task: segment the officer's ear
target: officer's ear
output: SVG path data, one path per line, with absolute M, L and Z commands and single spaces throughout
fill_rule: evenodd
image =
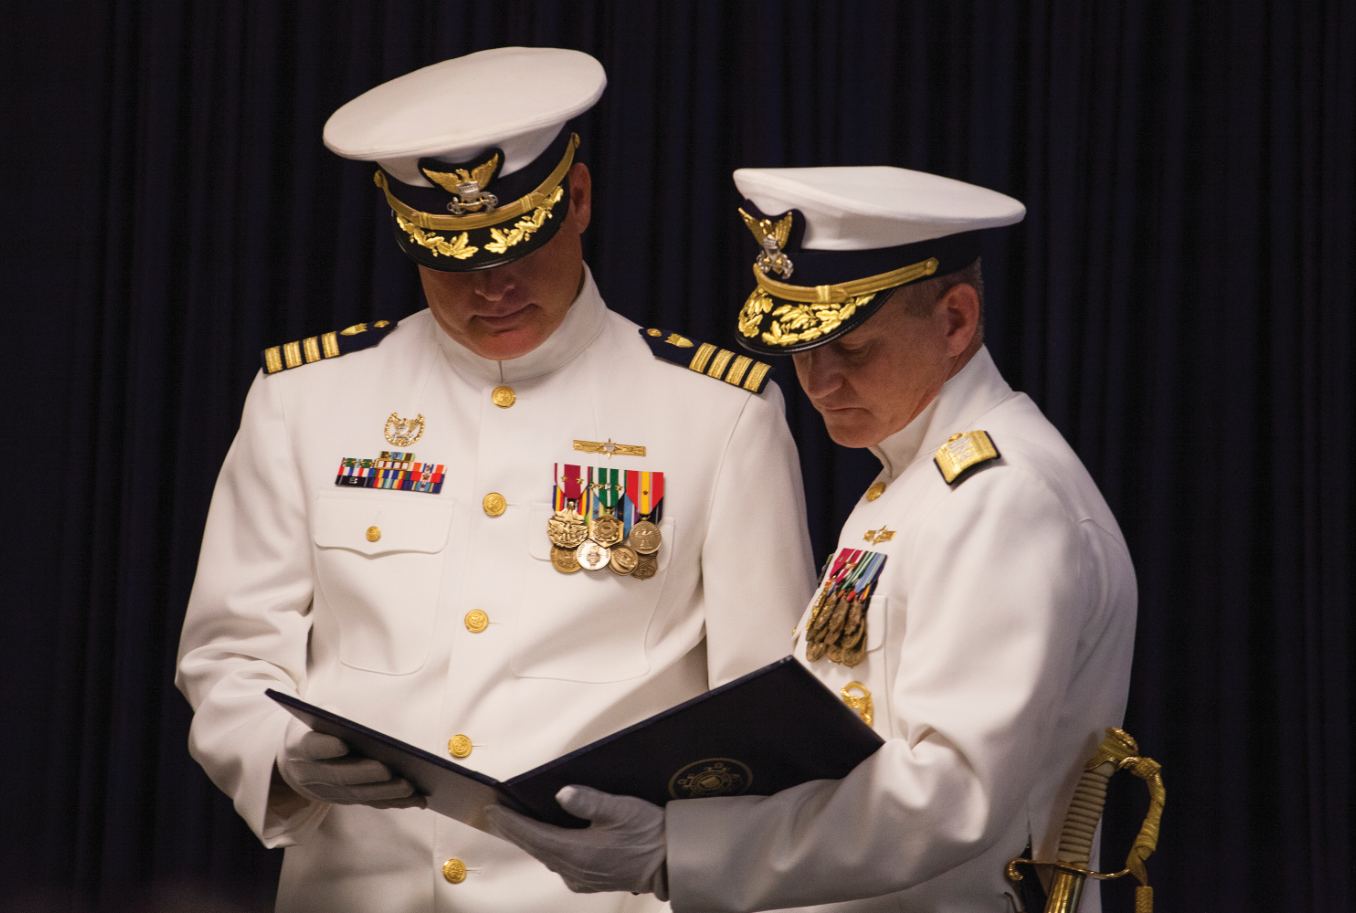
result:
M 934 306 L 934 313 L 938 315 L 944 328 L 947 356 L 955 358 L 973 347 L 977 349 L 981 307 L 978 295 L 974 287 L 967 283 L 962 282 L 949 287 Z
M 581 162 L 572 165 L 568 173 L 570 196 L 570 208 L 567 218 L 573 222 L 574 228 L 580 234 L 589 226 L 591 218 L 591 175 L 586 165 Z

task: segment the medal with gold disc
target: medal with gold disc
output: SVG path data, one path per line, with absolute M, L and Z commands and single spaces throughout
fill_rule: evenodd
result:
M 590 520 L 589 538 L 603 546 L 611 547 L 621 542 L 624 537 L 624 522 L 616 516 L 616 510 L 620 502 L 623 489 L 621 483 L 619 469 L 591 468 L 589 472 L 591 480 L 589 488 L 592 492 L 596 515 Z
M 554 568 L 563 573 L 573 573 L 580 570 L 581 566 L 578 560 L 576 549 L 564 548 L 553 545 L 551 549 L 551 560 Z
M 806 625 L 806 660 L 812 663 L 827 655 L 832 662 L 852 667 L 858 665 L 866 657 L 868 611 L 871 595 L 877 584 L 887 557 L 880 553 L 855 549 L 842 549 L 835 558 Z
M 580 466 L 572 465 L 561 466 L 556 463 L 553 496 L 554 515 L 548 519 L 547 528 L 548 536 L 554 547 L 574 550 L 588 538 L 588 526 L 584 516 L 577 506 L 584 492 L 584 480 Z
M 664 492 L 664 474 L 660 472 L 627 471 L 626 476 L 626 495 L 629 511 L 633 511 L 637 519 L 631 527 L 628 538 L 629 543 L 640 555 L 655 555 L 659 549 L 663 538 L 658 523 L 662 516 L 662 503 Z
M 569 549 L 577 548 L 588 536 L 588 526 L 575 508 L 575 502 L 568 501 L 565 510 L 557 511 L 548 521 L 547 527 L 548 537 L 554 546 Z
M 613 573 L 622 576 L 630 576 L 638 566 L 640 557 L 631 546 L 623 544 L 612 546 L 609 568 Z
M 646 580 L 652 578 L 657 574 L 658 566 L 658 560 L 656 556 L 652 555 L 638 555 L 636 566 L 631 573 L 630 576 L 635 579 Z
M 579 565 L 590 572 L 600 570 L 609 564 L 611 557 L 611 549 L 592 540 L 587 540 L 574 551 Z

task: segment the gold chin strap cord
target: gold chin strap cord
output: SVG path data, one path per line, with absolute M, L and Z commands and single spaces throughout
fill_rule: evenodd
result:
M 393 196 L 383 171 L 377 170 L 374 175 L 374 183 L 381 188 L 391 209 L 419 228 L 443 231 L 465 231 L 499 224 L 517 216 L 530 212 L 543 204 L 564 178 L 572 164 L 575 151 L 579 144 L 578 134 L 572 134 L 563 157 L 555 168 L 537 188 L 525 196 L 484 213 L 459 216 L 433 214 L 413 209 Z
M 766 275 L 755 265 L 753 271 L 757 284 L 770 295 L 788 301 L 823 304 L 840 303 L 852 298 L 905 284 L 934 274 L 940 265 L 936 257 L 923 261 L 886 273 L 832 285 L 802 286 L 777 281 Z
M 1135 913 L 1153 913 L 1153 893 L 1148 881 L 1146 861 L 1156 848 L 1165 797 L 1160 765 L 1150 758 L 1139 756 L 1136 741 L 1121 729 L 1108 728 L 1099 749 L 1087 763 L 1073 796 L 1061 833 L 1054 872 L 1043 913 L 1077 913 L 1086 879 L 1110 880 L 1133 874 L 1139 883 L 1135 895 Z M 1125 869 L 1110 875 L 1090 870 L 1090 859 L 1094 835 L 1103 810 L 1109 778 L 1118 770 L 1127 770 L 1146 782 L 1150 795 L 1150 807 L 1128 855 Z M 1024 858 L 1011 859 L 1005 872 L 1014 885 L 1023 878 L 1017 868 L 1019 864 L 1037 865 L 1035 860 Z

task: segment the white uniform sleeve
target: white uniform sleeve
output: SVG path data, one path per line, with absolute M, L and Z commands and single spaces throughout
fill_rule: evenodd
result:
M 290 715 L 263 694 L 269 688 L 295 694 L 305 679 L 313 573 L 304 495 L 291 449 L 277 384 L 259 375 L 247 396 L 240 429 L 223 464 L 209 511 L 199 563 L 182 634 L 176 683 L 195 710 L 189 737 L 189 750 L 266 846 L 287 846 L 318 824 L 328 806 L 313 804 L 284 822 L 276 820 L 267 807 L 274 762 Z
M 971 859 L 991 846 L 1023 810 L 1070 680 L 1081 629 L 1103 589 L 1080 525 L 1044 481 L 1014 468 L 978 473 L 944 496 L 925 519 L 891 579 L 889 595 L 890 626 L 904 625 L 902 642 L 890 637 L 897 666 L 889 699 L 896 737 L 841 781 L 813 781 L 770 797 L 739 797 L 671 802 L 667 807 L 668 873 L 674 911 L 750 911 L 874 897 L 917 885 Z
M 722 684 L 787 655 L 792 649 L 791 633 L 814 588 L 814 571 L 807 529 L 805 502 L 797 451 L 785 420 L 783 398 L 777 385 L 769 384 L 763 394 L 749 397 L 727 443 L 712 501 L 701 557 L 710 687 Z

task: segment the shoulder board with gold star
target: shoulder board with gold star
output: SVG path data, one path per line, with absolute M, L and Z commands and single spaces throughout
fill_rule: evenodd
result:
M 360 323 L 338 331 L 333 331 L 280 346 L 269 347 L 261 352 L 264 374 L 271 375 L 326 359 L 334 358 L 376 345 L 394 328 L 395 324 L 385 320 L 379 320 L 371 324 Z
M 657 328 L 647 328 L 640 331 L 656 357 L 757 394 L 763 391 L 773 369 L 770 365 L 712 344 L 695 341 L 671 331 Z
M 967 477 L 974 468 L 1001 456 L 987 432 L 979 430 L 952 435 L 948 441 L 936 451 L 934 461 L 946 483 L 954 486 Z

